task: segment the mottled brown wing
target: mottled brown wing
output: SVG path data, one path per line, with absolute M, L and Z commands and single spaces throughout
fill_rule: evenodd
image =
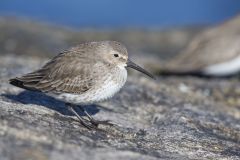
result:
M 94 81 L 92 77 L 94 69 L 93 68 L 96 61 L 93 59 L 90 60 L 88 57 L 84 57 L 84 55 L 78 54 L 65 53 L 61 54 L 54 58 L 48 63 L 40 69 L 36 71 L 23 76 L 19 78 L 11 79 L 10 83 L 16 86 L 30 90 L 45 92 L 62 93 L 62 92 L 67 93 L 76 93 L 80 94 L 85 92 L 91 88 L 94 84 Z

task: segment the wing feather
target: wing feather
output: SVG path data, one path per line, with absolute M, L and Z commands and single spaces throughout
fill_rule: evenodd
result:
M 10 83 L 19 87 L 31 90 L 44 92 L 65 93 L 76 93 L 80 94 L 85 92 L 90 89 L 91 89 L 95 82 L 92 77 L 93 77 L 91 71 L 93 71 L 93 67 L 96 61 L 88 59 L 87 55 L 72 53 L 73 52 L 65 52 L 53 58 L 53 59 L 40 69 L 34 72 L 25 75 L 19 78 L 10 79 Z

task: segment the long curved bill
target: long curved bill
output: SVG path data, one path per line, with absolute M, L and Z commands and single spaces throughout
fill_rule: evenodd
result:
M 130 60 L 128 59 L 127 63 L 127 67 L 133 68 L 134 69 L 144 74 L 145 74 L 153 79 L 155 79 L 155 77 L 150 73 L 139 66 Z

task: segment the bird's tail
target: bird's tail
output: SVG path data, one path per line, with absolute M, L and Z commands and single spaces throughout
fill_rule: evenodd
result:
M 35 88 L 29 87 L 25 85 L 24 86 L 24 81 L 21 80 L 17 78 L 13 78 L 9 80 L 9 82 L 10 84 L 15 86 L 21 88 L 33 91 L 37 91 Z
M 32 79 L 25 79 L 28 77 L 24 76 L 26 77 L 22 76 L 24 77 L 18 78 L 18 77 L 10 79 L 9 82 L 10 84 L 15 86 L 21 88 L 33 91 L 39 91 L 38 89 L 33 86 L 35 85 L 39 82 L 38 80 L 32 81 Z
M 9 82 L 11 84 L 17 87 L 24 88 L 25 90 L 25 86 L 23 85 L 23 81 L 20 80 L 16 78 L 12 78 L 14 79 L 10 79 Z

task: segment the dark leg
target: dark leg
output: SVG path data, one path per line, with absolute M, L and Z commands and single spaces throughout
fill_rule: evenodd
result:
M 109 125 L 111 126 L 115 125 L 108 120 L 104 120 L 102 121 L 94 119 L 82 106 L 79 106 L 79 107 L 83 113 L 87 116 L 90 122 L 97 127 L 99 124 L 105 125 Z
M 75 115 L 83 126 L 91 130 L 91 129 L 95 129 L 96 127 L 97 126 L 90 124 L 92 123 L 89 124 L 87 120 L 81 117 L 74 109 L 73 105 L 69 103 L 66 103 L 66 105 L 71 112 Z

